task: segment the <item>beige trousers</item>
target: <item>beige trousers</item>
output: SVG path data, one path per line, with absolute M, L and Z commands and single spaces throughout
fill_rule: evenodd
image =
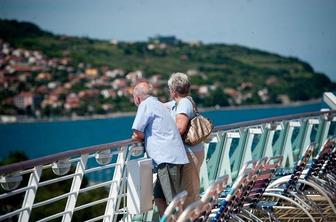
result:
M 200 194 L 199 196 L 200 188 L 200 169 L 204 159 L 204 151 L 194 153 L 192 152 L 187 152 L 188 160 L 189 158 L 189 163 L 183 166 L 182 171 L 182 183 L 183 189 L 185 189 L 188 193 L 184 206 L 186 207 L 187 206 L 191 203 L 195 201 L 200 199 Z

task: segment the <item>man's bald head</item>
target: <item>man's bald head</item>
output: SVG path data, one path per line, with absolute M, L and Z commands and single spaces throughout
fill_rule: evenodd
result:
M 144 100 L 148 97 L 152 95 L 152 85 L 147 82 L 140 82 L 134 87 L 133 92 L 134 101 L 136 105 L 138 105 Z

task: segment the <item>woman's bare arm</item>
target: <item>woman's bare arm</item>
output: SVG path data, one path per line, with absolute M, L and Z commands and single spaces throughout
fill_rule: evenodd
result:
M 180 134 L 183 135 L 185 132 L 188 126 L 189 120 L 188 116 L 186 114 L 182 113 L 181 114 L 177 114 L 176 117 L 176 124 Z

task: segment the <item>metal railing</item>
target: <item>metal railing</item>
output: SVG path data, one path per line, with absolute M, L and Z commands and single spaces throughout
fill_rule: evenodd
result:
M 128 221 L 132 220 L 134 215 L 128 214 L 126 199 L 127 165 L 128 161 L 143 155 L 142 145 L 132 140 L 125 140 L 112 143 L 74 150 L 0 167 L 1 192 L 0 197 L 1 209 L 0 221 L 9 220 L 27 221 L 31 220 L 38 221 L 50 221 L 56 219 L 64 221 L 74 221 L 80 216 L 81 220 L 92 221 L 117 221 L 121 220 Z M 303 152 L 303 148 L 312 142 L 316 142 L 318 148 L 328 136 L 335 135 L 336 117 L 336 111 L 324 111 L 298 114 L 238 123 L 215 127 L 211 137 L 205 144 L 205 159 L 201 169 L 201 176 L 202 190 L 206 189 L 211 182 L 224 175 L 228 175 L 228 183 L 232 183 L 236 178 L 240 169 L 245 162 L 269 156 L 283 155 L 283 166 L 290 167 L 297 161 Z M 15 198 L 16 208 L 8 204 L 11 198 Z M 63 193 L 59 192 L 55 193 L 55 187 L 64 187 Z M 41 208 L 46 211 L 47 216 L 43 217 L 36 212 L 41 212 Z M 45 190 L 49 191 L 49 196 L 45 197 Z M 57 203 L 57 210 L 52 207 Z

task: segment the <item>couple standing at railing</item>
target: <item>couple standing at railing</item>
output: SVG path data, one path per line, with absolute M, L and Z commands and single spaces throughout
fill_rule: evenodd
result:
M 204 147 L 202 143 L 191 146 L 184 144 L 181 136 L 185 133 L 191 120 L 195 115 L 195 111 L 193 102 L 189 94 L 190 83 L 187 75 L 182 73 L 173 73 L 168 81 L 170 95 L 173 100 L 166 103 L 162 103 L 156 98 L 152 96 L 151 92 L 152 86 L 146 82 L 142 82 L 136 85 L 133 92 L 134 103 L 139 107 L 132 127 L 133 131 L 133 139 L 145 141 L 145 149 L 148 156 L 153 159 L 155 169 L 157 173 L 157 179 L 153 190 L 155 204 L 157 205 L 161 216 L 167 206 L 172 200 L 175 195 L 183 190 L 187 190 L 188 194 L 185 204 L 186 205 L 199 199 L 200 180 L 199 173 L 204 157 Z

